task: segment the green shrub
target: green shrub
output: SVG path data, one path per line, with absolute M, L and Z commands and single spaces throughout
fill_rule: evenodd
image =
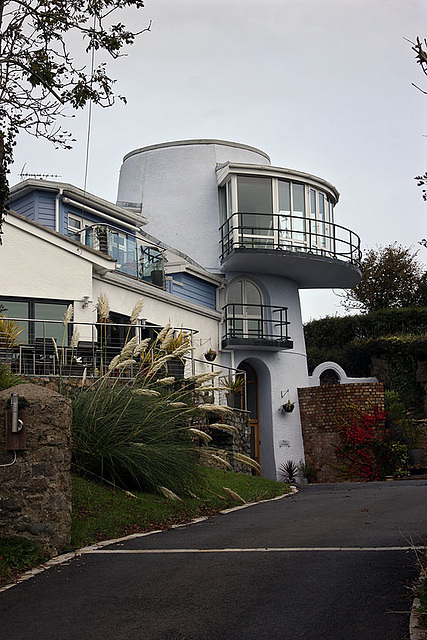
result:
M 0 538 L 0 584 L 9 580 L 14 577 L 20 572 L 27 570 L 34 567 L 43 562 L 47 559 L 47 554 L 36 544 L 26 539 L 13 537 L 14 538 Z
M 3 363 L 4 364 L 0 364 L 0 390 L 4 390 L 22 383 L 27 382 L 18 375 L 12 372 L 10 368 L 7 364 Z
M 350 377 L 368 377 L 374 375 L 390 389 L 395 389 L 404 400 L 407 407 L 422 412 L 424 391 L 417 379 L 418 362 L 426 360 L 427 346 L 427 308 L 410 308 L 408 309 L 386 309 L 368 314 L 342 317 L 329 317 L 306 324 L 304 328 L 309 369 L 311 373 L 315 367 L 325 361 L 336 361 Z M 380 368 L 373 366 L 375 359 L 383 364 Z
M 181 333 L 177 344 L 174 330 L 168 325 L 161 330 L 154 341 L 147 339 L 139 341 L 137 336 L 131 337 L 130 326 L 125 346 L 109 363 L 105 361 L 100 369 L 105 373 L 87 388 L 84 374 L 81 387 L 73 396 L 73 463 L 76 471 L 124 488 L 165 493 L 191 491 L 202 483 L 201 468 L 198 463 L 203 458 L 212 458 L 230 467 L 226 458 L 229 453 L 208 447 L 201 448 L 200 444 L 213 440 L 205 431 L 197 428 L 209 412 L 223 417 L 233 411 L 227 407 L 205 404 L 196 405 L 194 400 L 208 389 L 203 383 L 211 381 L 219 374 L 210 372 L 184 380 L 164 376 L 170 362 L 177 358 L 183 358 L 191 349 L 191 337 Z M 109 304 L 105 295 L 101 294 L 98 300 L 98 316 L 106 322 L 109 315 Z M 259 469 L 259 465 L 252 459 L 233 452 L 234 457 L 250 467 Z M 136 321 L 142 306 L 142 298 L 136 304 L 131 316 L 131 324 Z M 235 430 L 234 426 L 220 423 L 218 417 L 216 427 L 226 431 Z

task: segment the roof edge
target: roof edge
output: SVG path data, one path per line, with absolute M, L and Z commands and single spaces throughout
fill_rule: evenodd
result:
M 267 153 L 262 150 L 252 146 L 236 142 L 217 139 L 188 139 L 184 140 L 172 141 L 142 147 L 129 152 L 123 158 L 123 163 L 132 156 L 149 151 L 165 148 L 180 146 L 215 145 L 228 146 L 244 150 L 251 151 L 263 156 L 271 163 L 271 160 Z

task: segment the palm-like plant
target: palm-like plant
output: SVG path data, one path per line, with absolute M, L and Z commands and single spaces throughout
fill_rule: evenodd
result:
M 18 337 L 22 332 L 24 330 L 17 321 L 11 319 L 4 315 L 0 311 L 0 348 L 11 348 L 19 345 L 19 341 Z
M 292 460 L 289 460 L 284 463 L 282 463 L 279 469 L 279 472 L 281 476 L 281 481 L 291 483 L 296 481 L 298 473 L 301 471 L 299 465 Z

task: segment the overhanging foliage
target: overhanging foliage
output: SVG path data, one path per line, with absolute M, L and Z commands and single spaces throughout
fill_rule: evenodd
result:
M 63 148 L 69 148 L 74 141 L 70 133 L 64 130 L 59 122 L 60 117 L 68 115 L 67 108 L 81 109 L 89 102 L 106 107 L 113 105 L 116 97 L 113 90 L 114 80 L 107 75 L 105 62 L 92 66 L 89 53 L 101 51 L 114 59 L 121 55 L 124 47 L 133 44 L 136 36 L 151 26 L 134 31 L 114 18 L 118 10 L 126 8 L 141 9 L 144 5 L 142 0 L 0 0 L 0 231 L 8 197 L 8 184 L 7 175 L 13 159 L 13 150 L 18 134 L 22 131 L 44 138 Z M 78 62 L 79 57 L 86 62 Z

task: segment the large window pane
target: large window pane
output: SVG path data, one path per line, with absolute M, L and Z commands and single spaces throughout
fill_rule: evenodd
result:
M 317 245 L 317 230 L 316 215 L 317 211 L 316 202 L 316 192 L 314 189 L 310 189 L 310 217 L 311 219 L 310 224 L 310 228 L 311 234 L 310 239 L 311 245 Z
M 239 212 L 248 213 L 272 213 L 272 190 L 270 178 L 257 178 L 242 176 L 238 176 L 237 180 L 238 188 L 238 208 Z
M 228 312 L 231 316 L 228 325 L 228 329 L 234 336 L 238 335 L 246 337 L 258 337 L 262 336 L 263 327 L 262 316 L 262 309 L 263 299 L 262 294 L 258 287 L 248 279 L 240 279 L 233 282 L 228 288 L 227 293 Z
M 326 246 L 325 233 L 325 198 L 324 194 L 320 193 L 319 194 L 319 232 L 320 236 L 319 241 L 321 246 L 324 247 Z
M 292 184 L 293 203 L 293 212 L 292 210 L 293 218 L 292 220 L 293 224 L 293 240 L 300 242 L 305 242 L 305 208 L 304 185 L 300 184 Z
M 246 281 L 246 303 L 249 305 L 261 305 L 262 301 L 260 292 L 258 288 L 254 284 L 249 281 Z
M 290 215 L 291 211 L 290 194 L 290 183 L 287 181 L 279 180 L 278 183 L 279 207 L 279 238 L 281 243 L 285 244 L 285 241 L 291 239 L 291 233 L 292 227 Z
M 221 187 L 219 190 L 219 194 L 220 214 L 220 223 L 221 225 L 226 221 L 227 217 L 227 202 L 226 187 Z
M 293 184 L 293 214 L 296 215 L 301 215 L 301 216 L 305 215 L 305 206 L 304 189 L 304 185 L 300 184 Z
M 34 304 L 35 318 L 41 320 L 60 321 L 66 312 L 68 305 L 66 304 L 60 304 L 39 303 L 37 302 Z M 50 338 L 55 338 L 61 345 L 64 338 L 64 344 L 67 344 L 67 334 L 64 335 L 64 325 L 62 323 L 45 323 L 37 322 L 35 325 L 35 335 L 36 339 L 45 337 Z
M 279 209 L 280 213 L 290 213 L 290 184 L 288 181 L 278 180 L 279 204 Z
M 75 241 L 82 242 L 81 233 L 83 223 L 81 218 L 68 214 L 68 236 Z
M 2 308 L 2 315 L 12 318 L 22 319 L 28 318 L 28 303 L 24 302 L 5 300 L 0 298 L 0 308 Z M 20 344 L 28 342 L 28 322 L 20 322 L 20 328 L 23 329 L 17 338 L 17 339 Z
M 267 242 L 258 236 L 270 236 L 273 232 L 273 219 L 272 215 L 264 215 L 272 213 L 273 208 L 272 197 L 272 186 L 271 179 L 267 178 L 255 178 L 243 176 L 238 176 L 237 180 L 238 190 L 238 210 L 240 214 L 239 226 L 241 227 L 242 243 L 250 248 L 265 247 Z

